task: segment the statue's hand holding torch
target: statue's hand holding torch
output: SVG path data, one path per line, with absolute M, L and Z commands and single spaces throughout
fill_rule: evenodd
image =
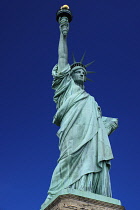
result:
M 70 23 L 72 19 L 72 15 L 68 5 L 63 5 L 58 11 L 56 15 L 56 18 L 60 25 L 60 33 L 64 34 L 63 35 L 63 36 L 67 36 L 69 29 L 69 23 Z
M 67 36 L 69 29 L 69 25 L 68 18 L 67 17 L 63 17 L 61 18 L 60 16 L 59 21 L 59 25 L 60 23 L 59 29 L 60 27 L 60 33 L 61 33 L 65 36 Z

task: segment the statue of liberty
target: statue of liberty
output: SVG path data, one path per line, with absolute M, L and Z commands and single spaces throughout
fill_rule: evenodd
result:
M 53 79 L 54 77 L 52 87 L 55 91 L 54 97 L 54 101 L 56 104 L 57 111 L 52 122 L 60 127 L 57 134 L 59 138 L 59 144 L 60 156 L 56 167 L 53 174 L 47 198 L 45 202 L 46 203 L 61 190 L 68 188 L 76 189 L 80 191 L 86 191 L 110 197 L 112 197 L 110 179 L 109 173 L 110 165 L 110 160 L 113 159 L 113 156 L 108 136 L 110 134 L 117 128 L 117 118 L 102 117 L 101 109 L 98 105 L 93 96 L 87 93 L 84 88 L 84 83 L 87 79 L 87 68 L 90 64 L 84 65 L 83 63 L 84 55 L 79 63 L 73 57 L 74 62 L 71 66 L 68 62 L 68 54 L 67 39 L 69 28 L 69 17 L 59 17 L 60 37 L 58 49 L 58 64 L 55 65 L 52 71 Z M 68 6 L 64 5 L 61 10 L 69 10 Z

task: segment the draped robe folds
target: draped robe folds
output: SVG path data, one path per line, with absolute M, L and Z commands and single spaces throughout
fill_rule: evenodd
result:
M 111 197 L 111 191 L 109 174 L 110 162 L 113 156 L 110 144 L 108 137 L 107 129 L 105 127 L 101 113 L 100 108 L 94 98 L 95 97 L 90 96 L 86 91 L 77 85 L 76 85 L 71 76 L 70 71 L 70 66 L 69 64 L 59 73 L 57 64 L 53 69 L 52 74 L 54 78 L 52 87 L 55 91 L 54 100 L 57 106 L 57 111 L 52 122 L 61 127 L 56 135 L 59 137 L 59 144 L 60 156 L 58 160 L 58 163 L 53 173 L 53 174 L 48 194 L 47 200 L 53 198 L 51 197 L 61 190 L 69 187 L 78 189 L 83 190 L 89 191 Z

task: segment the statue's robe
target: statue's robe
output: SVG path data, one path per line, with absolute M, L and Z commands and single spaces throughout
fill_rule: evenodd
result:
M 59 142 L 60 156 L 52 177 L 50 188 L 48 192 L 48 196 L 46 201 L 58 192 L 63 189 L 68 188 L 72 188 L 80 190 L 88 191 L 99 194 L 111 197 L 111 190 L 109 172 L 110 165 L 110 161 L 113 157 L 112 151 L 108 137 L 107 128 L 105 128 L 105 124 L 102 117 L 100 108 L 94 98 L 95 97 L 90 96 L 86 91 L 77 85 L 75 83 L 71 76 L 70 71 L 71 71 L 69 63 L 62 71 L 58 73 L 58 66 L 56 65 L 53 69 L 52 73 L 54 78 L 53 84 L 52 86 L 55 91 L 54 100 L 57 106 L 57 111 L 54 117 L 53 123 L 61 127 L 60 128 L 57 134 L 59 138 Z

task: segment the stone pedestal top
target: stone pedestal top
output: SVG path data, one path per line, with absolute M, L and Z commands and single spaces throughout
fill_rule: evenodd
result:
M 58 196 L 56 196 L 48 203 L 46 205 L 44 204 L 41 209 L 44 210 L 125 210 L 125 209 L 121 204 L 119 200 L 103 196 L 98 195 L 93 193 L 89 193 L 76 190 L 67 189 L 62 192 L 60 192 Z M 88 193 L 88 196 L 86 198 L 85 194 L 87 195 Z M 82 195 L 83 193 L 84 195 Z M 81 195 L 78 195 L 79 194 Z

